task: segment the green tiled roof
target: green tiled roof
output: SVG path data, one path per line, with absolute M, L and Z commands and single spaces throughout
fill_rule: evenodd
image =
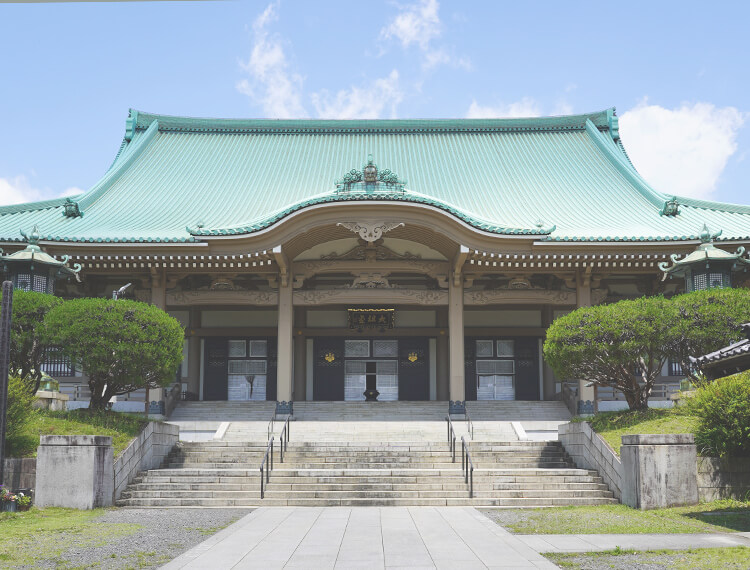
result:
M 425 204 L 438 208 L 482 231 L 498 234 L 537 235 L 539 239 L 561 241 L 651 241 L 697 239 L 704 222 L 711 229 L 723 229 L 723 240 L 750 239 L 750 206 L 739 206 L 677 197 L 677 215 L 669 206 L 673 188 L 654 190 L 635 171 L 621 142 L 613 109 L 591 114 L 529 119 L 415 120 L 358 120 L 354 121 L 199 119 L 130 112 L 125 137 L 115 160 L 98 184 L 76 199 L 80 212 L 66 207 L 63 199 L 0 208 L 0 241 L 20 240 L 19 230 L 37 225 L 46 240 L 101 242 L 186 242 L 206 236 L 249 234 L 272 225 L 291 213 L 314 204 L 347 201 L 394 201 Z M 355 190 L 337 193 L 336 181 L 352 169 L 361 169 L 370 153 L 380 169 L 389 169 L 408 182 L 403 192 L 382 186 L 371 193 Z

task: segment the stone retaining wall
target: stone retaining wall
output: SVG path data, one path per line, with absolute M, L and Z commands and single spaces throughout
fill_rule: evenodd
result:
M 593 430 L 588 422 L 578 422 L 574 423 L 561 424 L 558 429 L 558 438 L 577 467 L 583 469 L 596 470 L 603 479 L 603 481 L 613 493 L 616 499 L 621 500 L 622 496 L 622 465 L 620 459 L 608 444 Z
M 36 484 L 36 458 L 6 458 L 4 464 L 4 471 L 2 484 L 7 488 L 12 490 L 25 489 L 34 489 Z
M 158 468 L 179 439 L 179 427 L 175 425 L 156 422 L 150 422 L 140 434 L 114 461 L 114 500 L 118 499 L 125 488 L 131 482 L 138 472 L 150 469 Z
M 698 457 L 697 463 L 698 491 L 700 501 L 709 501 L 717 499 L 730 498 L 741 500 L 750 500 L 750 458 L 724 458 Z

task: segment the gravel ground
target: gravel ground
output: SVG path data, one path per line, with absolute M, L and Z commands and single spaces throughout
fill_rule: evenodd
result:
M 510 524 L 525 522 L 529 517 L 536 512 L 532 509 L 523 510 L 503 509 L 479 509 L 481 513 L 492 520 L 497 524 L 504 527 Z
M 559 565 L 563 568 L 574 568 L 578 570 L 663 570 L 673 568 L 673 562 L 678 560 L 678 555 L 654 555 L 646 557 L 640 554 L 629 554 L 627 555 L 619 555 L 590 557 L 583 555 L 568 556 L 559 558 L 551 556 L 547 556 L 551 561 Z M 561 565 L 561 560 L 568 564 Z
M 112 509 L 95 521 L 103 525 L 121 523 L 141 525 L 134 533 L 108 539 L 105 544 L 97 546 L 84 546 L 77 543 L 75 535 L 60 536 L 60 540 L 71 545 L 60 556 L 52 560 L 37 563 L 33 568 L 51 568 L 144 569 L 157 568 L 198 544 L 228 525 L 251 512 L 254 509 Z
M 603 554 L 596 555 L 586 554 L 547 555 L 547 558 L 564 569 L 587 570 L 661 570 L 666 569 L 677 570 L 744 570 L 750 568 L 750 560 L 744 551 L 733 556 L 727 557 L 714 557 L 703 555 L 694 556 L 695 551 L 676 551 L 669 553 L 660 552 L 656 553 L 643 552 L 631 553 L 625 553 L 617 555 Z

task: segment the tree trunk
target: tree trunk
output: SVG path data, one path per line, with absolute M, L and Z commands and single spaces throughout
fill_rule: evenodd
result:
M 108 383 L 105 390 L 103 387 L 105 382 L 100 382 L 96 380 L 89 380 L 89 386 L 91 394 L 89 409 L 98 411 L 102 411 L 106 410 L 107 405 L 111 397 L 114 395 L 115 391 Z

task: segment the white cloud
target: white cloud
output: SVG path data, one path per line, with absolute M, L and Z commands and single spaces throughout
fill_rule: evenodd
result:
M 622 139 L 633 163 L 646 180 L 656 189 L 664 193 L 700 198 L 710 198 L 728 161 L 737 149 L 736 135 L 747 117 L 734 107 L 719 108 L 710 103 L 700 102 L 691 105 L 686 103 L 675 109 L 669 109 L 656 105 L 651 105 L 645 100 L 622 115 L 619 122 Z
M 0 206 L 5 205 L 19 204 L 49 199 L 57 197 L 66 197 L 80 194 L 85 191 L 77 187 L 71 187 L 65 190 L 61 194 L 56 194 L 49 189 L 41 190 L 33 187 L 25 175 L 20 175 L 12 178 L 0 178 Z
M 25 176 L 21 175 L 12 178 L 0 178 L 0 205 L 7 205 L 25 203 L 41 199 L 41 193 L 37 190 L 32 188 Z
M 325 89 L 313 94 L 311 98 L 317 114 L 320 118 L 331 119 L 375 119 L 381 117 L 386 110 L 390 117 L 396 117 L 396 108 L 403 98 L 399 85 L 399 76 L 398 71 L 394 69 L 387 77 L 377 79 L 369 85 L 362 87 L 353 86 L 348 89 L 338 91 L 334 96 Z
M 507 104 L 502 103 L 494 106 L 486 106 L 478 104 L 475 99 L 472 101 L 466 115 L 467 118 L 507 118 L 530 117 L 541 116 L 541 111 L 540 106 L 534 99 L 525 96 L 521 100 Z
M 421 0 L 415 3 L 401 6 L 398 15 L 380 31 L 381 39 L 388 40 L 396 39 L 405 50 L 414 45 L 421 51 L 423 59 L 422 66 L 426 71 L 441 65 L 451 65 L 471 70 L 471 63 L 469 59 L 450 55 L 444 48 L 435 46 L 433 41 L 441 36 L 443 27 L 439 14 L 439 3 L 435 0 Z
M 386 27 L 381 30 L 381 36 L 386 39 L 394 38 L 398 39 L 403 47 L 407 48 L 413 44 L 417 44 L 422 51 L 428 51 L 430 47 L 430 41 L 438 37 L 441 33 L 441 22 L 438 14 L 439 6 L 437 0 L 423 0 L 414 4 L 402 6 L 400 12 Z
M 301 101 L 303 77 L 290 71 L 282 40 L 277 34 L 270 33 L 267 28 L 270 24 L 278 19 L 277 11 L 280 3 L 277 1 L 268 5 L 261 15 L 257 17 L 253 24 L 253 46 L 249 60 L 240 64 L 249 75 L 249 79 L 244 79 L 237 83 L 236 88 L 242 93 L 249 96 L 261 106 L 266 117 L 285 118 L 305 117 L 306 113 Z
M 60 197 L 70 197 L 84 193 L 85 191 L 80 188 L 76 187 L 70 187 L 63 191 L 59 196 Z

